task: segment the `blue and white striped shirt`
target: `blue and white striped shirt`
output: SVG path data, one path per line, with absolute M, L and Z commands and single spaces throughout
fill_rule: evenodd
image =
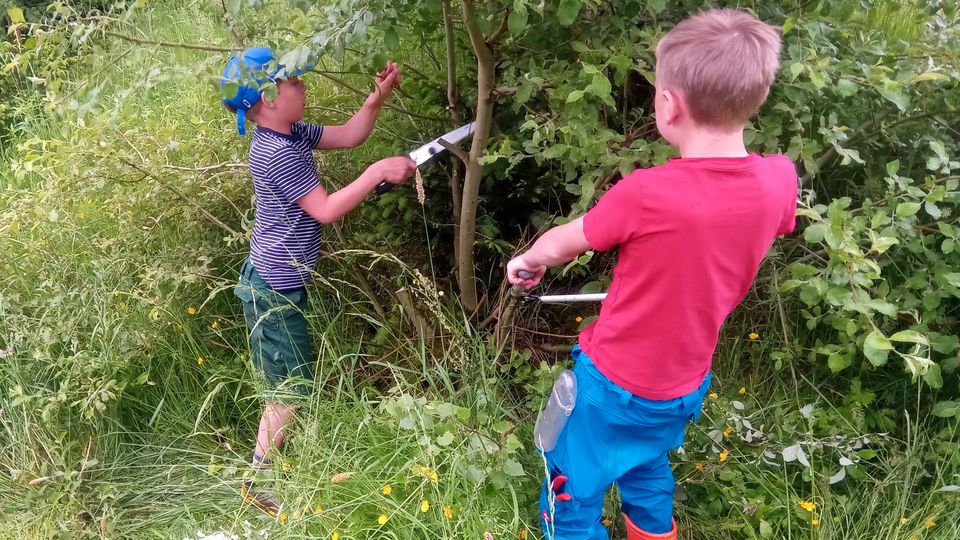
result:
M 254 132 L 249 154 L 249 167 L 253 178 L 256 198 L 255 222 L 250 244 L 250 258 L 254 267 L 264 280 L 275 290 L 285 290 L 303 287 L 310 281 L 310 272 L 316 264 L 321 244 L 321 225 L 303 210 L 296 201 L 318 186 L 319 182 L 312 151 L 322 136 L 324 127 L 299 121 L 292 126 L 292 134 L 288 135 L 258 126 Z

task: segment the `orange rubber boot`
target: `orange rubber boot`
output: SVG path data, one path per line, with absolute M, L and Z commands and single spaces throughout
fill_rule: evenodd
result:
M 627 533 L 627 540 L 676 540 L 677 536 L 677 528 L 675 520 L 673 522 L 673 527 L 671 531 L 664 533 L 654 534 L 644 531 L 634 524 L 626 514 L 623 515 L 626 523 Z

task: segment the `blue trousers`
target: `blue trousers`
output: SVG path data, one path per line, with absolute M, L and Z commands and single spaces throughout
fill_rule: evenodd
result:
M 622 498 L 622 509 L 639 528 L 654 535 L 672 530 L 674 480 L 667 453 L 683 444 L 686 425 L 698 419 L 711 378 L 710 373 L 694 392 L 678 398 L 660 401 L 641 398 L 618 386 L 600 373 L 587 355 L 576 346 L 573 350 L 577 380 L 577 395 L 575 407 L 560 436 L 556 447 L 545 456 L 549 473 L 541 492 L 540 513 L 546 540 L 608 540 L 608 532 L 600 521 L 605 493 L 615 482 Z M 554 491 L 558 477 L 563 484 Z

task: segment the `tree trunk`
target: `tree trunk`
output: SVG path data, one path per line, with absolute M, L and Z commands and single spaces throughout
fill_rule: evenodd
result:
M 460 108 L 456 74 L 456 57 L 454 29 L 452 18 L 452 13 L 449 0 L 443 0 L 442 3 L 447 65 L 447 94 L 448 106 L 454 125 L 458 127 L 462 124 L 462 116 Z M 460 170 L 460 158 L 451 153 L 450 158 L 450 172 L 449 176 L 453 211 L 454 264 L 458 264 L 460 248 L 459 243 L 460 220 L 462 200 L 462 188 Z
M 460 220 L 458 272 L 462 302 L 469 311 L 475 311 L 478 306 L 478 298 L 474 262 L 475 232 L 479 190 L 482 174 L 482 170 L 479 160 L 485 151 L 492 123 L 493 107 L 493 92 L 495 85 L 495 61 L 493 53 L 477 23 L 473 0 L 462 0 L 462 12 L 464 21 L 477 62 L 477 85 L 478 94 L 475 118 L 475 129 L 465 173 Z

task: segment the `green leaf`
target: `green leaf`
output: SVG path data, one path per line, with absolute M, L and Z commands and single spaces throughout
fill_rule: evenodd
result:
M 572 103 L 578 101 L 583 98 L 584 92 L 581 90 L 573 90 L 568 96 L 565 103 Z
M 836 352 L 829 355 L 828 360 L 828 365 L 832 372 L 836 373 L 850 366 L 852 362 L 851 356 L 838 352 Z
M 949 284 L 955 287 L 960 287 L 960 273 L 948 273 L 943 275 Z
M 838 93 L 843 97 L 850 97 L 856 94 L 859 90 L 859 86 L 855 83 L 847 79 L 842 78 L 837 81 L 835 86 Z
M 563 26 L 569 26 L 574 22 L 579 12 L 581 5 L 581 0 L 560 0 L 560 2 L 557 13 L 558 17 L 558 22 Z
M 12 24 L 18 24 L 25 23 L 24 13 L 22 9 L 18 7 L 8 7 L 7 12 Z
M 925 335 L 913 330 L 904 330 L 896 333 L 889 337 L 889 341 L 906 342 L 929 346 L 929 341 Z
M 807 243 L 818 243 L 822 242 L 828 229 L 827 223 L 815 223 L 808 226 L 804 231 L 804 238 Z
M 503 470 L 507 475 L 514 477 L 519 477 L 525 475 L 521 464 L 516 460 L 511 458 L 506 460 Z
M 923 73 L 915 76 L 910 79 L 907 84 L 915 84 L 919 82 L 928 81 L 935 81 L 950 80 L 950 77 L 945 74 L 937 72 L 928 72 Z
M 660 13 L 665 9 L 666 5 L 665 0 L 647 0 L 646 4 L 655 14 Z
M 934 404 L 932 411 L 932 415 L 942 418 L 948 418 L 956 416 L 960 413 L 960 401 L 941 401 Z
M 896 206 L 895 214 L 900 217 L 907 217 L 915 215 L 919 210 L 922 204 L 913 202 L 901 202 Z
M 931 388 L 938 389 L 942 388 L 943 382 L 940 365 L 935 364 L 931 364 L 922 376 L 923 379 Z
M 899 89 L 893 87 L 882 89 L 881 92 L 882 96 L 896 105 L 900 112 L 906 112 L 909 106 L 909 98 L 903 94 L 899 92 Z
M 521 4 L 514 9 L 510 14 L 508 18 L 508 29 L 510 33 L 516 36 L 520 35 L 526 28 L 528 20 L 528 13 L 526 8 L 527 7 Z
M 863 345 L 863 351 L 868 360 L 875 366 L 880 366 L 885 364 L 890 350 L 894 350 L 891 342 L 877 330 L 873 330 L 866 338 Z
M 595 74 L 589 87 L 590 91 L 597 96 L 602 98 L 610 95 L 611 90 L 612 90 L 610 81 L 605 74 L 601 73 Z
M 454 438 L 453 434 L 449 432 L 446 432 L 439 436 L 436 441 L 438 443 L 436 444 L 442 447 L 449 446 L 453 442 Z
M 943 354 L 950 354 L 954 352 L 960 344 L 960 338 L 955 335 L 949 335 L 937 334 L 930 338 L 931 346 L 936 352 Z
M 384 36 L 384 45 L 388 50 L 395 51 L 399 50 L 400 44 L 400 39 L 398 33 L 395 28 L 391 27 L 385 31 Z

